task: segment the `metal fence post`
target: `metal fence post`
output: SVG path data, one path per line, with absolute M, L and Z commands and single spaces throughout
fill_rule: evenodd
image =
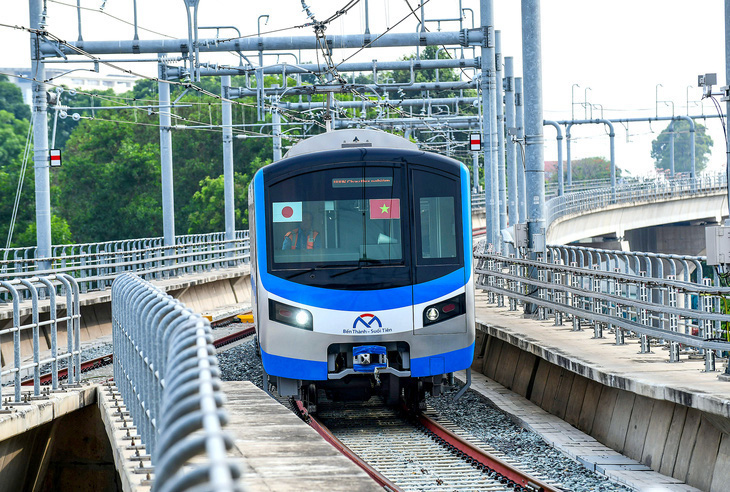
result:
M 591 276 L 591 290 L 595 293 L 592 297 L 590 302 L 593 313 L 600 314 L 602 313 L 602 302 L 595 294 L 600 294 L 601 288 L 601 280 L 597 275 Z M 596 339 L 599 338 L 603 338 L 603 323 L 599 321 L 595 320 L 593 321 L 594 335 L 592 338 Z M 593 270 L 598 271 L 600 267 L 600 257 L 599 259 L 599 263 L 593 265 Z
M 715 354 L 714 350 L 708 349 L 704 349 L 705 368 L 705 372 L 712 372 L 716 370 L 715 363 Z M 701 322 L 700 337 L 707 338 L 712 338 L 712 321 L 704 319 Z M 713 298 L 706 294 L 702 296 L 702 308 L 704 312 L 709 313 L 713 311 Z M 704 286 L 712 286 L 712 279 L 704 278 L 703 283 Z
M 670 341 L 669 349 L 670 363 L 679 362 L 680 359 L 679 354 L 679 343 L 674 340 Z M 669 308 L 672 309 L 677 308 L 677 290 L 675 286 L 670 285 L 667 292 L 668 304 Z M 669 330 L 672 332 L 678 332 L 678 315 L 670 312 L 669 317 Z M 666 278 L 671 281 L 676 279 L 675 275 L 670 275 Z
M 646 282 L 642 280 L 639 285 L 639 295 L 640 299 L 643 304 L 639 311 L 640 321 L 641 325 L 645 326 L 649 326 L 649 310 L 645 307 L 649 300 L 649 294 L 647 284 Z M 646 334 L 641 333 L 639 334 L 640 340 L 640 353 L 650 353 L 651 351 L 650 340 Z M 640 272 L 640 277 L 646 277 L 646 272 Z
M 553 300 L 556 305 L 554 312 L 555 322 L 555 326 L 562 326 L 563 322 L 563 314 L 559 307 L 563 302 L 563 294 L 562 290 L 563 280 L 564 275 L 561 271 L 557 270 L 553 273 L 553 279 L 554 283 L 559 287 L 553 290 L 554 294 L 553 295 L 554 299 Z M 562 265 L 563 261 L 559 258 L 556 263 L 558 265 Z

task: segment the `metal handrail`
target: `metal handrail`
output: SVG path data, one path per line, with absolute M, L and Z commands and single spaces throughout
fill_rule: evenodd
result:
M 41 396 L 40 380 L 41 376 L 41 368 L 48 366 L 51 374 L 51 389 L 55 390 L 59 389 L 59 365 L 68 365 L 68 384 L 76 384 L 80 383 L 80 363 L 81 359 L 79 289 L 77 282 L 70 275 L 58 274 L 45 277 L 34 277 L 10 280 L 0 280 L 0 293 L 4 293 L 12 299 L 12 324 L 8 327 L 0 330 L 0 337 L 12 335 L 13 359 L 0 372 L 0 406 L 23 402 L 21 384 L 24 377 L 32 374 L 34 398 Z M 41 297 L 49 299 L 48 319 L 41 321 L 39 301 Z M 31 299 L 31 307 L 30 320 L 25 313 L 21 317 L 20 304 L 27 297 Z M 23 349 L 27 350 L 26 342 L 21 343 L 21 339 L 31 340 L 32 361 L 23 362 Z M 66 328 L 67 346 L 59 346 L 58 339 L 59 323 Z M 13 397 L 5 402 L 2 388 L 5 383 L 13 383 Z M 45 341 L 50 338 L 50 346 L 41 346 L 41 340 Z M 65 302 L 57 302 L 59 297 L 65 298 Z M 41 338 L 41 329 L 45 332 Z M 30 336 L 22 336 L 30 332 Z
M 187 308 L 183 304 L 134 274 L 125 273 L 116 278 L 112 286 L 112 314 L 114 355 L 114 380 L 146 448 L 150 453 L 155 470 L 153 491 L 189 490 L 193 486 L 206 486 L 199 490 L 236 491 L 244 489 L 240 479 L 242 471 L 238 463 L 229 460 L 226 452 L 234 447 L 233 437 L 222 429 L 228 419 L 220 384 L 218 362 L 213 345 L 210 324 L 205 318 Z
M 618 345 L 623 344 L 625 335 L 635 334 L 641 341 L 642 353 L 650 351 L 652 340 L 669 344 L 670 362 L 678 362 L 681 350 L 704 355 L 706 371 L 714 371 L 717 352 L 730 351 L 730 314 L 724 313 L 723 302 L 730 294 L 730 288 L 713 285 L 713 279 L 701 278 L 703 257 L 688 257 L 629 252 L 614 252 L 616 257 L 610 257 L 606 251 L 574 247 L 552 247 L 544 257 L 533 260 L 476 252 L 476 286 L 489 292 L 489 300 L 503 307 L 505 298 L 509 299 L 510 310 L 516 310 L 518 304 L 534 306 L 541 320 L 554 315 L 556 325 L 562 324 L 564 318 L 572 318 L 574 331 L 580 331 L 586 323 L 594 329 L 594 338 L 602 338 L 604 330 L 613 332 Z M 689 267 L 699 267 L 695 281 L 690 281 Z M 679 270 L 685 271 L 685 280 L 677 280 Z M 665 264 L 671 273 L 665 275 Z
M 121 273 L 136 272 L 150 280 L 206 271 L 214 269 L 238 266 L 250 260 L 248 231 L 236 231 L 234 241 L 225 240 L 225 233 L 176 236 L 174 246 L 164 246 L 162 238 L 146 238 L 98 243 L 59 245 L 53 248 L 53 258 L 35 258 L 35 248 L 19 248 L 3 250 L 0 262 L 0 277 L 7 279 L 24 278 L 35 275 L 65 273 L 77 279 L 82 293 L 92 290 L 103 290 L 109 288 L 114 278 Z M 46 271 L 38 270 L 41 260 L 50 261 L 53 269 Z

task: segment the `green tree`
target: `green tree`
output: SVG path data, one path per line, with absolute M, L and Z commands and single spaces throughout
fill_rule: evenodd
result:
M 67 146 L 69 151 L 58 177 L 60 213 L 67 219 L 78 242 L 94 242 L 118 239 L 160 236 L 162 232 L 162 216 L 160 182 L 159 147 L 153 143 L 137 140 L 134 135 L 136 127 L 122 123 L 86 120 L 72 134 Z
M 691 160 L 690 156 L 691 138 L 689 122 L 683 120 L 673 121 L 674 140 L 675 172 L 687 173 L 691 172 Z M 712 138 L 706 134 L 706 126 L 695 122 L 695 167 L 697 173 L 701 172 L 707 165 L 713 144 Z M 670 138 L 670 129 L 672 125 L 668 125 L 652 143 L 651 156 L 654 160 L 656 169 L 670 170 Z
M 65 219 L 54 214 L 51 214 L 51 240 L 52 244 L 70 244 L 73 240 L 69 224 Z M 15 242 L 16 246 L 31 246 L 36 244 L 37 240 L 37 230 L 35 221 L 31 221 L 26 227 L 25 230 L 18 234 Z
M 187 216 L 188 234 L 223 231 L 225 227 L 224 209 L 225 205 L 224 188 L 224 176 L 220 175 L 216 178 L 207 177 L 200 182 L 200 190 L 194 194 L 192 202 L 195 206 L 192 212 Z M 234 172 L 234 197 L 235 229 L 248 229 L 248 184 L 252 178 L 247 174 Z M 254 170 L 268 164 L 270 160 L 263 163 L 260 158 L 256 158 L 249 167 Z
M 63 167 L 59 171 L 55 192 L 61 215 L 67 219 L 77 241 L 88 242 L 162 235 L 162 221 L 159 143 L 159 115 L 154 111 L 150 114 L 145 110 L 124 109 L 97 113 L 97 119 L 83 119 L 73 131 L 68 141 Z M 172 135 L 175 224 L 177 233 L 200 233 L 223 229 L 210 210 L 201 213 L 205 197 L 214 193 L 217 183 L 207 183 L 206 179 L 215 181 L 223 172 L 221 133 L 211 128 L 181 130 L 176 128 Z M 173 125 L 179 128 L 219 124 L 221 120 L 220 100 L 190 90 L 183 95 L 184 87 L 174 87 L 172 95 L 173 100 L 181 96 L 178 105 L 173 108 Z M 237 190 L 237 199 L 242 198 L 242 215 L 236 227 L 244 225 L 246 204 L 245 197 L 248 181 L 258 167 L 273 154 L 270 138 L 234 139 L 234 170 L 247 180 Z M 255 122 L 255 105 L 245 99 L 247 106 L 234 105 L 234 124 Z M 156 85 L 142 80 L 135 87 L 131 97 L 152 97 Z M 201 85 L 212 92 L 220 79 L 208 78 Z
M 22 93 L 19 87 L 9 81 L 7 75 L 0 75 L 0 108 L 11 113 L 19 120 L 29 120 L 31 112 L 29 107 L 23 100 Z
M 588 157 L 571 162 L 572 174 L 572 181 L 597 180 L 606 179 L 610 179 L 610 161 L 602 157 Z M 553 172 L 547 181 L 556 183 L 558 180 L 558 172 Z M 623 171 L 618 166 L 616 169 L 616 178 L 620 177 Z M 567 167 L 564 165 L 564 179 L 567 180 Z
M 17 119 L 14 114 L 0 109 L 0 238 L 4 247 L 11 221 L 15 199 L 21 173 L 23 155 L 28 135 L 28 121 L 24 119 Z M 18 231 L 25 231 L 31 223 L 35 222 L 34 181 L 32 154 L 24 174 L 22 193 L 21 193 L 11 247 L 33 246 L 36 242 L 34 234 L 31 239 L 26 241 L 24 237 L 19 239 Z

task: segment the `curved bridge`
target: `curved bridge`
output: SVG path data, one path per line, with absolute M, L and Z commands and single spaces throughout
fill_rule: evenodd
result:
M 662 225 L 680 223 L 684 225 L 701 222 L 721 222 L 723 216 L 727 216 L 727 187 L 724 174 L 693 179 L 685 178 L 668 181 L 653 181 L 620 186 L 614 191 L 609 188 L 573 193 L 552 199 L 547 204 L 547 225 L 546 238 L 548 244 L 560 245 L 598 236 L 615 236 L 620 240 L 627 238 L 627 232 Z M 704 234 L 694 230 L 692 236 L 700 237 L 704 242 Z M 683 254 L 695 254 L 699 251 L 687 251 Z M 646 248 L 630 248 L 638 250 Z

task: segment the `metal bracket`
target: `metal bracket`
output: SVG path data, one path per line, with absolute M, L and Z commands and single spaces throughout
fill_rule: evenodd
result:
M 494 26 L 483 26 L 482 28 L 484 37 L 482 46 L 486 48 L 495 48 L 494 31 Z

